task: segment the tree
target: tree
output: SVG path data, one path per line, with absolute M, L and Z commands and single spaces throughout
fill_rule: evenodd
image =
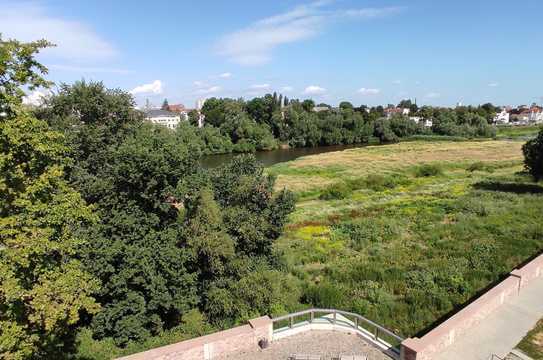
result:
M 307 112 L 311 112 L 315 106 L 315 102 L 313 100 L 307 99 L 302 102 L 302 108 Z
M 198 265 L 198 269 L 201 277 L 200 282 L 212 280 L 223 274 L 226 269 L 226 263 L 232 259 L 234 255 L 234 243 L 232 239 L 225 230 L 223 222 L 223 216 L 220 208 L 214 199 L 214 195 L 212 190 L 207 187 L 199 191 L 194 205 L 190 207 L 187 212 L 185 228 L 188 247 L 191 249 Z
M 99 307 L 92 296 L 100 284 L 81 265 L 79 260 L 81 247 L 86 238 L 77 233 L 79 228 L 96 220 L 91 208 L 87 206 L 79 194 L 64 181 L 64 169 L 68 161 L 65 156 L 67 151 L 62 134 L 51 130 L 46 122 L 38 120 L 21 108 L 20 103 L 24 93 L 20 86 L 42 86 L 49 83 L 38 74 L 47 70 L 34 60 L 34 55 L 48 43 L 40 42 L 27 44 L 11 41 L 1 43 L 0 78 L 1 100 L 7 110 L 6 118 L 0 124 L 0 226 L 3 230 L 0 234 L 0 353 L 11 359 L 42 358 L 57 358 L 68 353 L 73 342 L 74 328 L 79 321 L 81 313 L 95 314 Z
M 165 99 L 164 100 L 161 107 L 162 110 L 169 111 L 169 106 L 168 101 L 169 100 Z
M 41 87 L 49 87 L 52 83 L 41 76 L 48 73 L 47 68 L 41 64 L 35 59 L 35 55 L 39 53 L 41 49 L 53 46 L 51 43 L 45 40 L 41 40 L 28 43 L 24 43 L 14 40 L 3 40 L 0 32 L 0 114 L 6 113 L 4 116 L 0 115 L 0 118 L 13 115 L 16 107 L 21 104 L 25 92 L 22 88 L 24 85 L 30 92 Z
M 0 154 L 0 183 L 4 184 L 1 191 L 2 202 L 0 223 L 3 230 L 0 241 L 4 248 L 0 251 L 0 334 L 1 352 L 9 354 L 14 358 L 24 358 L 37 355 L 47 357 L 69 351 L 66 347 L 73 341 L 72 331 L 79 318 L 80 311 L 94 313 L 99 309 L 92 296 L 98 289 L 99 283 L 83 269 L 79 260 L 79 249 L 86 240 L 73 233 L 84 224 L 90 224 L 96 219 L 79 194 L 69 187 L 63 178 L 63 168 L 66 162 L 62 135 L 51 131 L 45 122 L 34 119 L 29 115 L 21 112 L 14 118 L 0 124 L 0 148 L 5 150 Z
M 526 169 L 533 177 L 537 182 L 543 178 L 543 129 L 541 129 L 538 134 L 536 138 L 529 140 L 522 148 L 524 156 L 524 164 Z
M 188 113 L 188 118 L 189 122 L 192 126 L 199 127 L 199 125 L 200 113 L 195 109 L 191 109 Z
M 354 110 L 352 103 L 345 101 L 344 101 L 339 104 L 339 108 L 342 110 Z

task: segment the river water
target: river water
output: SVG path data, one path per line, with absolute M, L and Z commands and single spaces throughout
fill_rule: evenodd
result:
M 361 147 L 366 146 L 367 145 L 334 145 L 332 146 L 324 146 L 314 147 L 298 148 L 280 149 L 269 151 L 262 151 L 254 153 L 256 159 L 262 163 L 266 167 L 268 167 L 278 163 L 290 161 L 303 156 L 312 155 Z M 206 168 L 214 168 L 230 161 L 234 157 L 240 155 L 232 153 L 230 154 L 210 155 L 202 157 L 201 162 L 202 166 Z

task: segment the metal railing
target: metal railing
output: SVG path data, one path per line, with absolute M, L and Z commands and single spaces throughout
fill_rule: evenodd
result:
M 273 318 L 272 319 L 274 326 L 274 334 L 287 330 L 306 325 L 309 325 L 317 322 L 320 323 L 326 322 L 336 326 L 344 327 L 350 329 L 354 329 L 361 332 L 370 340 L 378 344 L 387 348 L 397 354 L 400 354 L 400 344 L 404 339 L 391 331 L 362 316 L 355 313 L 334 309 L 327 309 L 313 308 Z M 338 314 L 339 314 L 349 321 L 338 320 Z M 287 325 L 276 329 L 276 324 L 286 324 Z M 315 314 L 323 314 L 332 317 L 320 316 L 315 316 Z M 294 321 L 298 318 L 298 322 Z

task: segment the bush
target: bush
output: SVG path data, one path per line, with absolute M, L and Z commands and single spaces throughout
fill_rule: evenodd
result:
M 392 174 L 387 176 L 376 174 L 372 174 L 365 179 L 365 183 L 366 187 L 372 190 L 377 191 L 382 191 L 386 189 L 392 189 L 399 185 L 406 185 L 410 183 L 408 178 L 401 174 Z
M 255 145 L 249 141 L 245 139 L 244 139 L 239 142 L 233 146 L 233 151 L 237 153 L 253 153 L 257 150 L 256 149 Z
M 467 171 L 472 172 L 477 171 L 494 172 L 494 168 L 492 165 L 479 161 L 481 162 L 476 162 L 472 164 L 467 167 Z
M 442 169 L 439 165 L 433 164 L 424 164 L 415 168 L 415 176 L 418 177 L 428 177 L 441 175 L 443 174 L 443 170 Z
M 536 181 L 538 181 L 543 178 L 543 128 L 539 133 L 536 138 L 528 141 L 522 148 L 525 158 L 524 162 L 526 170 L 531 174 Z
M 334 184 L 328 187 L 323 191 L 319 197 L 319 199 L 324 200 L 344 199 L 349 196 L 352 192 L 352 188 L 345 183 L 341 182 L 340 183 Z

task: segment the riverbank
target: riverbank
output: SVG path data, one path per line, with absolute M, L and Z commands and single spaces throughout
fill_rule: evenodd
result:
M 418 141 L 356 149 L 305 157 L 291 162 L 273 166 L 267 170 L 278 177 L 277 186 L 292 189 L 298 196 L 296 212 L 291 215 L 286 232 L 276 244 L 276 250 L 284 260 L 286 269 L 300 279 L 304 287 L 303 303 L 320 307 L 345 309 L 362 314 L 404 336 L 412 336 L 425 329 L 532 255 L 543 249 L 543 224 L 539 221 L 543 213 L 543 188 L 521 173 L 522 167 L 521 142 L 511 141 L 440 142 L 436 143 Z M 343 191 L 329 191 L 339 186 Z

